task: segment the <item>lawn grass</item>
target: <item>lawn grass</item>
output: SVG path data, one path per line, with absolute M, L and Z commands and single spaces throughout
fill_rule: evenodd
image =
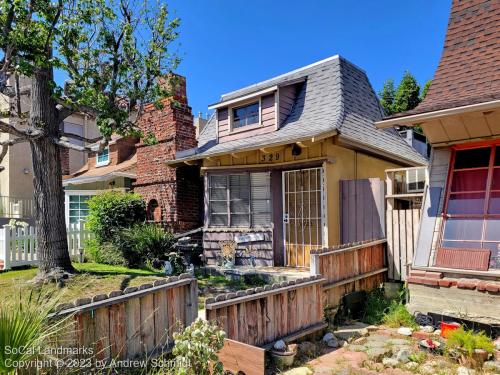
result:
M 58 285 L 54 283 L 48 283 L 42 286 L 35 285 L 29 282 L 35 277 L 37 272 L 36 268 L 16 270 L 0 273 L 0 300 L 10 299 L 19 297 L 22 299 L 28 298 L 31 292 L 42 292 L 48 295 L 52 295 L 61 302 L 70 302 L 78 298 L 87 297 L 91 297 L 98 294 L 108 293 L 114 290 L 122 290 L 129 286 L 138 286 L 164 277 L 163 273 L 149 269 L 132 269 L 124 267 L 92 263 L 75 263 L 74 266 L 80 273 L 65 281 L 63 285 Z

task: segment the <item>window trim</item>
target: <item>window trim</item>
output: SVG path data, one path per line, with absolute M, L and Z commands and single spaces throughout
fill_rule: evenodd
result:
M 449 219 L 471 219 L 469 220 L 479 219 L 485 221 L 489 219 L 500 219 L 500 213 L 493 214 L 488 213 L 491 194 L 500 192 L 498 189 L 492 190 L 493 173 L 495 169 L 500 170 L 500 166 L 494 166 L 496 152 L 496 148 L 500 146 L 500 140 L 486 142 L 475 142 L 469 145 L 463 144 L 452 147 L 445 192 L 444 199 L 441 228 L 439 234 L 438 247 L 443 247 L 444 242 L 452 242 L 487 243 L 497 243 L 500 241 L 485 240 L 486 225 L 483 222 L 481 230 L 481 238 L 477 240 L 460 239 L 452 240 L 444 238 L 446 223 Z M 453 176 L 455 171 L 472 171 L 475 170 L 488 170 L 485 190 L 478 191 L 452 192 Z M 472 194 L 475 193 L 484 193 L 483 213 L 479 214 L 448 214 L 450 197 L 454 194 Z M 488 167 L 462 168 L 454 169 L 457 151 L 470 150 L 481 148 L 490 148 Z
M 107 145 L 103 151 L 103 153 L 106 149 L 108 152 L 108 156 L 106 160 L 104 161 L 99 162 L 99 152 L 96 152 L 96 157 L 95 155 L 96 161 L 96 162 L 95 166 L 97 167 L 106 166 L 110 164 L 110 152 L 109 145 L 108 147 Z
M 254 129 L 259 128 L 263 126 L 262 117 L 262 95 L 257 98 L 252 98 L 243 102 L 235 103 L 234 105 L 228 106 L 228 116 L 229 130 L 229 134 L 234 134 Z M 258 118 L 258 122 L 253 124 L 242 126 L 243 127 L 234 128 L 234 122 L 233 113 L 234 109 L 236 109 L 254 104 L 254 103 L 258 103 L 259 111 Z
M 93 196 L 97 195 L 103 191 L 95 190 L 66 190 L 65 193 L 65 215 L 66 227 L 68 227 L 70 223 L 70 214 L 69 216 L 70 208 L 70 196 L 75 195 L 80 196 L 84 195 L 93 197 Z
M 221 228 L 229 228 L 233 229 L 238 228 L 251 229 L 272 228 L 273 224 L 273 214 L 272 193 L 271 178 L 270 171 L 255 171 L 251 172 L 229 172 L 207 173 L 206 187 L 207 185 L 206 194 L 207 206 L 206 224 L 206 228 L 210 228 L 214 229 Z M 248 208 L 249 226 L 231 226 L 231 220 L 232 215 L 231 212 L 230 181 L 230 177 L 235 175 L 247 175 L 249 178 L 248 201 Z M 269 180 L 269 225 L 254 225 L 252 206 L 252 189 L 251 174 L 254 173 L 267 173 Z M 211 205 L 212 201 L 210 197 L 211 189 L 211 177 L 213 176 L 226 177 L 226 198 L 225 202 L 227 202 L 227 225 L 218 225 L 212 224 L 212 220 Z

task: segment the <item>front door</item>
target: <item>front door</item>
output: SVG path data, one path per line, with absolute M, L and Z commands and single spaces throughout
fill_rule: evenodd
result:
M 323 248 L 323 203 L 323 172 L 322 168 L 305 169 L 288 171 L 283 171 L 283 211 L 284 215 L 283 220 L 284 238 L 285 264 L 292 267 L 309 267 L 310 261 L 310 253 L 311 249 Z

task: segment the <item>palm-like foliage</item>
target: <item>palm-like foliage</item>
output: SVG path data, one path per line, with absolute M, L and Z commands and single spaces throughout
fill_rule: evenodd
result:
M 0 374 L 7 374 L 16 372 L 15 363 L 21 361 L 29 361 L 39 356 L 39 348 L 45 348 L 47 345 L 47 340 L 59 330 L 62 321 L 50 327 L 46 324 L 48 316 L 54 306 L 54 302 L 47 303 L 46 295 L 39 293 L 35 296 L 32 292 L 27 301 L 23 301 L 21 297 L 17 300 L 13 301 L 3 301 L 0 307 Z

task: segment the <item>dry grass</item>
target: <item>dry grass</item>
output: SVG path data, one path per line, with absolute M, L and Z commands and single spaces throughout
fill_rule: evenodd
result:
M 0 300 L 7 300 L 17 296 L 29 296 L 31 291 L 37 291 L 43 289 L 44 293 L 54 295 L 62 302 L 70 302 L 77 298 L 87 297 L 91 297 L 97 294 L 108 293 L 114 290 L 122 290 L 129 286 L 138 286 L 162 278 L 162 273 L 153 270 L 145 269 L 130 269 L 125 267 L 113 266 L 91 263 L 78 263 L 73 265 L 81 272 L 65 281 L 62 286 L 52 282 L 42 286 L 34 284 L 30 282 L 36 275 L 37 269 L 33 268 L 20 270 L 16 270 L 0 273 Z

